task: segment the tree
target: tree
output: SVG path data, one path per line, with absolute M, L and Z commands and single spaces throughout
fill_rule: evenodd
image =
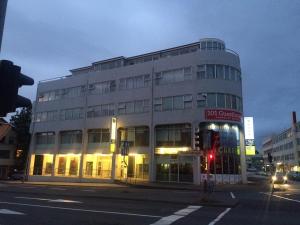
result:
M 24 170 L 26 165 L 27 157 L 29 151 L 30 139 L 31 136 L 29 131 L 31 120 L 32 112 L 31 107 L 24 107 L 13 116 L 11 117 L 10 122 L 16 132 L 16 151 L 17 149 L 16 156 L 16 169 L 20 170 Z

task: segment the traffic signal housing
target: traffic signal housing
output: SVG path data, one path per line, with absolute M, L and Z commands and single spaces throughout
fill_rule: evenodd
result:
M 195 148 L 201 150 L 199 149 L 203 149 L 203 132 L 201 131 L 196 131 L 195 134 Z
M 5 117 L 7 113 L 15 111 L 17 107 L 27 107 L 31 106 L 31 101 L 23 96 L 18 95 L 18 90 L 21 86 L 26 85 L 33 85 L 35 80 L 21 73 L 21 67 L 13 64 L 13 62 L 6 60 L 0 60 L 0 117 Z

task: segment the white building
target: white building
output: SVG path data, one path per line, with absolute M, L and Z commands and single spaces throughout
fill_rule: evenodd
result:
M 241 174 L 245 169 L 242 93 L 241 70 L 238 54 L 225 48 L 225 43 L 218 39 L 203 39 L 198 42 L 168 49 L 127 58 L 119 57 L 92 63 L 90 66 L 71 70 L 71 75 L 39 82 L 34 110 L 34 119 L 31 126 L 32 135 L 30 169 L 29 167 L 30 180 L 98 182 L 129 178 L 152 181 L 201 183 L 201 173 L 205 173 L 205 162 L 199 154 L 195 154 L 194 139 L 195 128 L 220 130 L 221 134 L 221 147 L 216 156 L 214 172 L 225 176 L 218 176 L 218 180 L 231 183 L 241 181 Z M 124 143 L 129 143 L 129 156 L 121 156 L 121 150 Z
M 264 160 L 266 164 L 269 164 L 268 158 L 268 154 L 271 154 L 273 161 L 273 163 L 279 171 L 280 170 L 288 171 L 291 170 L 296 171 L 300 171 L 300 122 L 296 122 L 296 117 L 295 115 L 291 127 L 282 131 L 277 134 L 274 134 L 264 139 L 262 147 Z

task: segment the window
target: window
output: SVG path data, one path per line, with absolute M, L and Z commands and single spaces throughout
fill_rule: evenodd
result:
M 178 96 L 171 96 L 159 98 L 155 98 L 154 101 L 154 110 L 157 111 L 166 111 L 173 110 L 188 109 L 192 108 L 192 95 L 182 95 Z
M 35 118 L 35 122 L 51 121 L 53 121 L 57 120 L 57 111 L 48 111 L 44 112 L 37 112 Z
M 226 95 L 219 93 L 217 95 L 217 107 L 220 108 L 225 108 L 225 96 Z
M 71 120 L 82 119 L 83 117 L 83 108 L 75 108 L 71 109 L 67 109 L 61 110 L 61 115 L 60 115 L 61 120 Z
M 143 100 L 138 100 L 130 102 L 123 102 L 119 103 L 118 108 L 118 112 L 120 115 L 123 114 L 142 113 L 150 111 L 149 110 L 149 100 L 145 100 L 147 99 Z
M 215 106 L 216 108 L 216 94 L 214 93 L 208 93 L 207 96 L 207 103 L 208 107 L 214 108 Z
M 39 145 L 47 145 L 54 144 L 55 142 L 55 133 L 53 132 L 45 132 L 41 133 L 37 133 L 36 136 L 36 144 Z
M 184 107 L 185 109 L 189 109 L 192 108 L 192 95 L 184 95 Z
M 218 79 L 236 81 L 241 81 L 241 74 L 239 70 L 232 67 L 225 65 L 221 65 L 208 64 L 204 65 L 198 65 L 197 70 L 197 79 Z
M 109 129 L 90 129 L 92 130 L 88 130 L 88 143 L 109 143 L 110 141 L 110 133 Z
M 207 94 L 205 93 L 201 93 L 197 95 L 197 106 L 198 108 L 205 107 L 206 107 L 207 103 Z
M 112 80 L 111 81 L 107 81 L 103 82 L 95 83 L 89 85 L 89 93 L 92 94 L 104 94 L 108 93 L 113 92 L 116 90 L 116 81 Z
M 224 79 L 224 72 L 223 65 L 216 65 L 216 75 L 217 79 Z
M 105 116 L 113 116 L 115 113 L 115 105 L 113 104 L 102 104 L 104 105 L 92 106 L 88 107 L 87 116 L 89 118 Z
M 161 111 L 162 107 L 162 98 L 155 98 L 154 101 L 154 111 Z
M 196 68 L 198 68 L 197 75 L 197 79 L 205 79 L 206 78 L 205 73 L 205 65 L 200 65 Z
M 215 66 L 213 65 L 206 65 L 207 78 L 210 79 L 214 79 L 215 77 Z
M 61 135 L 61 138 L 60 143 L 63 144 L 81 144 L 82 142 L 82 132 L 80 131 L 62 131 L 60 135 Z
M 184 107 L 183 96 L 175 96 L 173 99 L 173 106 L 174 110 L 183 109 Z
M 156 126 L 155 130 L 156 140 L 156 146 L 158 147 L 183 146 L 191 146 L 191 126 L 188 124 L 178 124 L 176 125 L 162 125 Z
M 242 99 L 239 97 L 234 95 L 219 93 L 199 93 L 197 96 L 197 107 L 199 108 L 208 106 L 206 107 L 216 108 L 214 107 L 221 108 L 225 108 L 232 109 L 240 111 L 242 111 L 243 108 L 242 103 Z
M 156 85 L 160 85 L 165 84 L 174 83 L 192 79 L 192 68 L 190 67 L 186 67 L 182 68 L 164 71 L 158 73 L 157 72 L 155 77 L 156 81 Z
M 120 90 L 131 89 L 146 87 L 150 86 L 151 81 L 150 76 L 150 74 L 144 74 L 146 75 L 142 75 L 126 78 L 124 78 L 120 79 L 119 88 Z
M 119 146 L 121 146 L 124 141 L 125 141 L 129 142 L 129 146 L 132 147 L 138 147 L 145 146 L 149 146 L 149 128 L 145 126 L 140 126 L 142 127 L 138 127 L 120 128 L 118 131 L 119 135 L 117 136 L 120 138 L 119 141 Z
M 172 97 L 166 97 L 162 98 L 162 109 L 163 111 L 172 110 L 173 107 L 172 102 Z

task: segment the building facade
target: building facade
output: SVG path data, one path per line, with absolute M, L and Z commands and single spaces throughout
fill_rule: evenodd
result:
M 277 134 L 274 134 L 264 139 L 262 146 L 263 155 L 266 166 L 271 166 L 271 163 L 269 162 L 268 155 L 271 155 L 272 159 L 272 165 L 278 170 L 287 172 L 288 171 L 300 171 L 300 122 L 296 122 L 294 119 L 290 128 L 284 130 Z
M 119 57 L 93 63 L 89 66 L 71 70 L 71 75 L 39 82 L 34 110 L 34 117 L 31 127 L 32 137 L 30 155 L 29 180 L 81 181 L 87 182 L 112 181 L 116 179 L 135 179 L 151 181 L 200 183 L 205 173 L 205 160 L 195 149 L 194 137 L 195 129 L 213 129 L 221 132 L 221 147 L 210 170 L 221 176 L 214 176 L 219 180 L 232 183 L 240 182 L 245 166 L 244 144 L 242 90 L 240 61 L 238 54 L 225 48 L 225 43 L 218 39 L 201 39 L 200 41 L 182 46 L 127 58 Z M 123 155 L 125 149 L 128 154 Z
M 15 164 L 16 144 L 16 132 L 12 129 L 11 125 L 7 123 L 4 119 L 0 118 L 0 179 L 7 179 L 11 171 Z

